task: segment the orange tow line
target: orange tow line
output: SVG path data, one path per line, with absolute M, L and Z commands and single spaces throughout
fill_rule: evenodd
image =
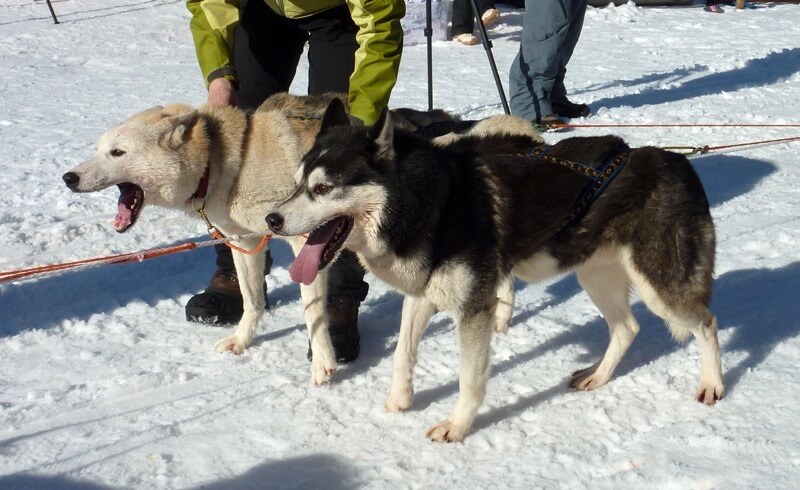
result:
M 0 284 L 58 271 L 104 264 L 118 264 L 136 262 L 192 250 L 203 247 L 211 246 L 222 243 L 227 243 L 231 241 L 257 237 L 264 235 L 261 233 L 196 242 L 191 242 L 179 245 L 156 248 L 143 251 L 84 259 L 74 261 L 15 270 L 0 273 Z

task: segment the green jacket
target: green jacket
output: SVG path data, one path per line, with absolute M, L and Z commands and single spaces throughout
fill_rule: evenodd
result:
M 355 67 L 350 79 L 349 102 L 351 114 L 368 124 L 374 124 L 383 108 L 387 105 L 391 91 L 396 82 L 402 49 L 402 30 L 400 21 L 405 13 L 404 0 L 264 0 L 274 12 L 289 18 L 302 18 L 346 3 L 358 30 L 356 37 L 358 47 L 355 56 Z M 232 60 L 233 41 L 239 19 L 239 0 L 187 0 L 187 6 L 192 15 L 190 25 L 201 70 L 207 83 L 211 74 L 215 77 L 221 74 L 232 81 L 237 82 Z

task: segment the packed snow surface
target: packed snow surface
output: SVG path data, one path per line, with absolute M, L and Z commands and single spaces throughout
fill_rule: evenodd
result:
M 262 320 L 256 343 L 241 356 L 214 352 L 211 345 L 227 330 L 186 322 L 182 306 L 203 287 L 214 267 L 210 248 L 129 265 L 103 266 L 0 285 L 0 487 L 272 488 L 433 487 L 796 488 L 800 479 L 800 257 L 800 142 L 716 152 L 693 160 L 707 190 L 719 236 L 713 309 L 718 316 L 727 397 L 712 408 L 693 401 L 700 370 L 697 343 L 678 344 L 638 300 L 633 308 L 643 328 L 611 382 L 595 392 L 575 392 L 566 385 L 570 373 L 599 359 L 607 343 L 607 326 L 572 275 L 537 285 L 519 284 L 512 330 L 493 339 L 493 367 L 486 398 L 472 432 L 462 444 L 438 444 L 424 438 L 424 430 L 450 413 L 457 393 L 458 348 L 452 320 L 437 313 L 421 345 L 413 409 L 400 415 L 384 413 L 402 297 L 374 279 L 360 315 L 362 357 L 338 370 L 331 385 L 311 386 L 298 288 L 288 277 L 291 254 L 286 244 L 274 244 L 276 263 L 268 280 L 273 311 Z M 66 190 L 60 175 L 90 156 L 98 135 L 133 113 L 164 102 L 203 103 L 204 87 L 196 63 L 183 0 L 53 0 L 62 24 L 55 26 L 43 1 L 0 0 L 0 271 L 205 239 L 201 221 L 165 209 L 147 208 L 131 231 L 120 236 L 113 229 L 117 190 L 79 196 Z M 800 7 L 759 3 L 757 9 L 713 15 L 700 8 L 641 8 L 630 5 L 590 10 L 566 80 L 571 97 L 593 107 L 588 123 L 799 123 L 800 117 Z M 434 44 L 435 105 L 472 120 L 502 111 L 484 50 L 441 41 Z M 796 128 L 669 128 L 579 129 L 545 136 L 550 142 L 571 135 L 620 134 L 632 145 L 724 145 L 800 135 Z M 426 108 L 425 45 L 406 47 L 391 106 Z M 503 82 L 520 40 L 522 11 L 503 7 L 501 23 L 489 31 Z M 291 91 L 304 94 L 307 79 L 304 61 Z

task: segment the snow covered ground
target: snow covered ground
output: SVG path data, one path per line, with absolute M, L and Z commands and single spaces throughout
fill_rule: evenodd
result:
M 448 414 L 457 392 L 457 347 L 452 321 L 438 314 L 421 345 L 414 408 L 401 416 L 383 412 L 402 298 L 374 280 L 361 314 L 362 356 L 339 370 L 331 386 L 311 386 L 297 288 L 288 278 L 289 247 L 275 244 L 276 265 L 269 280 L 273 310 L 263 321 L 257 341 L 243 356 L 217 354 L 211 347 L 224 330 L 183 320 L 183 304 L 203 287 L 214 265 L 209 249 L 128 265 L 98 267 L 0 286 L 0 487 L 274 488 L 435 487 L 796 488 L 800 481 L 800 293 L 800 142 L 718 153 L 693 160 L 710 196 L 719 237 L 715 298 L 728 396 L 714 408 L 702 406 L 691 399 L 700 375 L 697 344 L 676 345 L 658 320 L 637 303 L 634 307 L 643 329 L 611 383 L 596 392 L 578 393 L 567 388 L 568 374 L 595 361 L 607 344 L 607 328 L 572 276 L 533 286 L 520 284 L 512 331 L 493 340 L 493 370 L 485 403 L 471 435 L 461 444 L 442 445 L 425 440 L 424 429 Z M 60 183 L 61 174 L 90 155 L 96 138 L 108 127 L 146 107 L 167 102 L 202 103 L 204 96 L 182 0 L 53 0 L 63 24 L 53 26 L 44 1 L 0 0 L 0 270 L 142 249 L 204 236 L 200 222 L 152 207 L 129 233 L 117 236 L 112 227 L 117 192 L 73 195 Z M 640 8 L 628 6 L 590 10 L 566 80 L 573 98 L 592 104 L 591 122 L 800 122 L 800 8 L 795 5 L 759 5 L 758 9 L 712 16 L 699 8 Z M 501 111 L 483 48 L 435 44 L 436 105 L 473 119 Z M 717 145 L 799 135 L 800 129 L 618 129 L 632 145 Z M 407 47 L 392 105 L 425 108 L 424 45 Z M 495 56 L 504 81 L 519 41 L 522 11 L 504 9 L 502 24 L 492 30 Z M 548 139 L 609 132 L 601 128 L 546 135 Z M 302 94 L 307 79 L 302 67 L 292 91 Z

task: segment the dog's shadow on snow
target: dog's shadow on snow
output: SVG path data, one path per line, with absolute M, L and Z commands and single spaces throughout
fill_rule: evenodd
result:
M 24 330 L 50 328 L 66 320 L 87 320 L 94 314 L 109 312 L 133 302 L 140 301 L 152 306 L 161 300 L 175 298 L 183 294 L 202 290 L 213 268 L 214 260 L 213 250 L 202 249 L 193 252 L 166 256 L 138 263 L 107 265 L 65 272 L 35 280 L 3 285 L 0 291 L 0 311 L 4 311 L 4 320 L 0 326 L 0 336 L 10 336 Z M 183 318 L 183 312 L 176 310 L 176 318 Z
M 16 473 L 14 474 L 0 476 L 0 488 L 38 490 L 56 489 L 63 490 L 109 490 L 116 487 L 100 484 L 86 480 L 73 479 L 69 477 L 60 475 L 41 475 L 29 473 Z
M 336 490 L 354 488 L 358 486 L 360 479 L 353 469 L 348 466 L 346 460 L 332 454 L 315 454 L 306 456 L 302 456 L 266 462 L 252 468 L 240 475 L 220 480 L 203 483 L 195 488 L 199 489 L 214 490 L 222 489 L 229 490 L 259 488 L 282 489 L 287 488 L 316 488 L 322 481 L 326 489 Z M 41 475 L 29 473 L 17 473 L 0 477 L 0 488 L 53 489 L 76 490 L 80 489 L 93 490 L 124 488 L 95 483 L 90 481 L 73 479 L 62 475 Z
M 737 197 L 745 194 L 752 190 L 760 181 L 777 170 L 776 165 L 771 162 L 734 155 L 712 153 L 706 156 L 694 158 L 690 160 L 700 178 L 706 192 L 713 215 L 713 208 Z
M 204 289 L 214 268 L 215 252 L 208 247 L 190 252 L 161 257 L 137 263 L 109 265 L 64 272 L 34 280 L 8 284 L 0 286 L 0 309 L 3 313 L 3 321 L 0 325 L 0 338 L 14 335 L 24 330 L 52 328 L 66 320 L 86 321 L 95 314 L 107 313 L 133 303 L 140 302 L 152 307 L 161 301 L 171 301 L 175 303 L 170 315 L 165 321 L 185 322 L 183 307 L 185 301 L 178 301 L 179 297 L 196 293 Z M 300 297 L 295 285 L 287 285 L 270 290 L 270 298 L 281 299 Z M 286 331 L 267 332 L 266 339 L 281 337 Z M 290 248 L 285 244 L 286 253 L 291 254 Z M 283 250 L 282 244 L 272 248 Z M 269 324 L 269 315 L 264 322 Z
M 267 462 L 252 468 L 243 474 L 223 480 L 206 483 L 194 488 L 208 490 L 264 488 L 278 489 L 301 488 L 317 488 L 321 487 L 334 490 L 341 490 L 358 487 L 360 479 L 354 470 L 348 466 L 347 461 L 335 455 L 327 454 L 315 454 Z

